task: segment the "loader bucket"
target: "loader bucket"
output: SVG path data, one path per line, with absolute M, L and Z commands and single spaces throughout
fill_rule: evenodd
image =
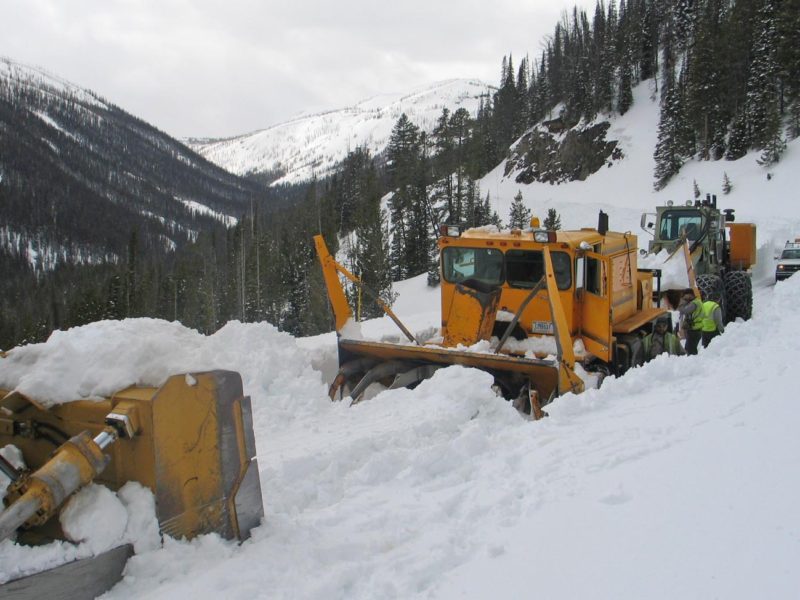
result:
M 96 436 L 107 430 L 107 416 L 124 412 L 131 417 L 136 432 L 128 439 L 121 438 L 103 450 L 110 460 L 94 481 L 115 490 L 132 480 L 150 488 L 155 497 L 156 513 L 161 532 L 177 538 L 191 538 L 201 534 L 216 533 L 227 539 L 245 540 L 264 517 L 249 397 L 244 396 L 240 374 L 230 371 L 217 371 L 172 376 L 159 388 L 129 387 L 99 402 L 80 400 L 57 405 L 48 410 L 34 400 L 15 392 L 0 392 L 0 447 L 10 443 L 20 449 L 28 467 L 34 472 L 46 465 L 58 444 L 82 433 Z M 57 519 L 52 518 L 43 525 L 18 530 L 18 541 L 25 543 L 42 543 L 63 537 Z M 26 499 L 8 495 L 12 508 Z
M 91 600 L 101 595 L 112 587 L 121 579 L 126 562 L 133 554 L 133 547 L 128 543 L 95 556 L 75 561 L 35 574 L 12 580 L 0 585 L 0 600 L 40 600 L 44 598 L 51 600 Z

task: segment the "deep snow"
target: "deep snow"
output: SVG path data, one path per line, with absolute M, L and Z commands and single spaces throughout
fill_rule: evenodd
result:
M 266 517 L 242 546 L 207 535 L 189 542 L 166 539 L 160 547 L 138 551 L 127 565 L 125 578 L 105 597 L 121 598 L 469 598 L 538 596 L 548 598 L 796 598 L 800 592 L 800 502 L 797 382 L 800 276 L 772 285 L 774 250 L 800 233 L 797 195 L 800 142 L 794 141 L 768 181 L 754 154 L 736 162 L 690 164 L 663 193 L 652 193 L 652 133 L 657 113 L 646 85 L 638 87 L 634 109 L 612 125 L 625 142 L 626 159 L 581 184 L 521 186 L 499 177 L 499 169 L 482 181 L 504 216 L 517 188 L 541 216 L 551 205 L 560 211 L 565 228 L 594 225 L 599 207 L 611 214 L 611 229 L 638 231 L 639 215 L 668 199 L 687 200 L 695 178 L 703 191 L 715 192 L 725 170 L 735 186 L 731 195 L 717 197 L 722 206 L 736 208 L 739 220 L 754 219 L 760 228 L 754 319 L 733 324 L 697 357 L 662 357 L 617 379 L 607 378 L 601 388 L 557 399 L 541 422 L 527 421 L 491 391 L 487 374 L 458 367 L 445 368 L 414 390 L 386 391 L 353 407 L 327 400 L 326 389 L 336 365 L 334 334 L 296 340 L 267 324 L 231 323 L 211 337 L 152 319 L 105 322 L 54 334 L 47 343 L 13 350 L 0 364 L 0 386 L 13 385 L 46 401 L 108 393 L 131 383 L 156 384 L 171 373 L 215 367 L 239 370 L 252 403 Z M 400 295 L 394 310 L 413 332 L 438 324 L 438 295 L 419 277 L 395 286 Z M 8 579 L 23 562 L 32 569 L 44 559 L 7 541 L 0 544 L 0 576 Z M 388 317 L 360 325 L 367 338 L 396 332 Z M 65 556 L 72 551 L 61 545 L 38 551 Z M 147 509 L 131 511 L 128 518 L 147 520 Z

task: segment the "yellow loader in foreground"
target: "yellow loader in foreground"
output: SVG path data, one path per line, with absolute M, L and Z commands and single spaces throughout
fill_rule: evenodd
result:
M 18 543 L 39 544 L 65 538 L 56 516 L 69 496 L 92 481 L 115 490 L 134 480 L 153 491 L 160 531 L 179 539 L 214 532 L 227 539 L 244 540 L 264 516 L 249 397 L 244 396 L 240 374 L 221 370 L 171 376 L 160 388 L 130 387 L 100 401 L 78 400 L 46 407 L 36 400 L 14 391 L 0 390 L 0 448 L 10 444 L 20 451 L 28 468 L 22 472 L 0 456 L 0 471 L 11 480 L 4 499 L 6 507 L 0 514 L 0 541 L 16 534 Z M 94 598 L 116 583 L 132 550 L 128 544 L 95 556 L 0 585 L 0 598 Z

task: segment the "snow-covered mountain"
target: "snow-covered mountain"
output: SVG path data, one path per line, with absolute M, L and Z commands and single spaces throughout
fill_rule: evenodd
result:
M 392 129 L 400 116 L 405 113 L 413 123 L 427 132 L 431 132 L 444 107 L 452 112 L 463 107 L 474 117 L 480 105 L 481 97 L 493 92 L 493 87 L 476 80 L 453 79 L 403 93 L 379 95 L 365 100 L 351 107 L 298 117 L 289 121 L 253 133 L 222 140 L 186 140 L 191 147 L 211 161 L 237 175 L 268 174 L 275 179 L 274 183 L 295 183 L 331 174 L 334 167 L 346 157 L 349 150 L 364 146 L 375 156 L 386 149 Z
M 52 270 L 58 264 L 102 263 L 125 255 L 131 229 L 137 229 L 143 246 L 165 252 L 196 238 L 199 232 L 233 224 L 249 207 L 252 197 L 264 197 L 264 187 L 221 169 L 176 140 L 95 94 L 41 69 L 0 57 L 0 198 L 0 253 L 29 264 L 38 271 Z

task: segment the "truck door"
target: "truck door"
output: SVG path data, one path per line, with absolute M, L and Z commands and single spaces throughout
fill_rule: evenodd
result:
M 610 259 L 599 254 L 587 251 L 583 257 L 584 285 L 581 313 L 581 331 L 586 349 L 590 353 L 607 362 L 611 362 L 612 355 L 611 344 L 612 333 L 611 322 L 611 300 L 612 294 L 610 272 Z

